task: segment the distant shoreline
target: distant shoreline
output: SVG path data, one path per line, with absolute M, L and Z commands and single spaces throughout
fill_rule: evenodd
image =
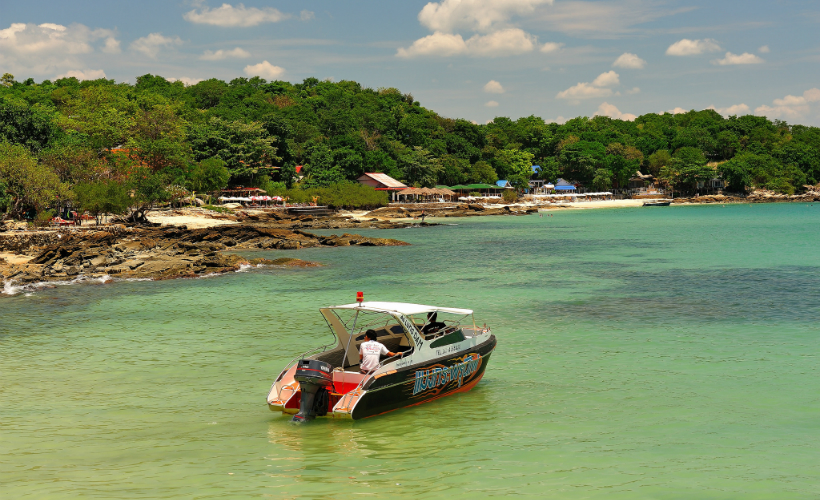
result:
M 232 250 L 273 249 L 295 249 L 320 246 L 393 246 L 407 244 L 398 240 L 364 237 L 354 234 L 324 237 L 304 231 L 320 229 L 390 229 L 435 225 L 422 219 L 504 215 L 527 215 L 545 211 L 578 210 L 639 207 L 649 200 L 629 199 L 554 203 L 519 203 L 507 205 L 449 204 L 395 204 L 372 211 L 340 212 L 330 216 L 290 216 L 280 211 L 240 211 L 234 216 L 217 216 L 201 209 L 159 210 L 148 215 L 156 227 L 92 226 L 77 230 L 11 231 L 0 233 L 0 296 L 61 284 L 86 283 L 106 283 L 116 280 L 156 280 L 192 277 L 233 272 L 255 265 L 313 267 L 321 264 L 287 258 L 288 262 L 252 261 L 234 254 Z M 797 196 L 773 195 L 741 198 L 716 195 L 673 199 L 673 205 L 735 204 L 820 202 L 820 196 L 813 194 Z

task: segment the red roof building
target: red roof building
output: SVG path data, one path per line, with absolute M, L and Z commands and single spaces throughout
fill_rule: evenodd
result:
M 406 189 L 408 186 L 393 178 L 383 173 L 365 173 L 357 179 L 359 183 L 370 186 L 377 190 L 391 192 L 391 198 L 395 200 L 395 194 L 399 191 Z

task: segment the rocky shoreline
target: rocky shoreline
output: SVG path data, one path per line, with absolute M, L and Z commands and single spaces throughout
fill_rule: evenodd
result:
M 298 229 L 287 229 L 256 223 L 242 223 L 192 230 L 182 227 L 127 227 L 118 225 L 84 231 L 56 231 L 45 233 L 29 233 L 0 237 L 0 251 L 29 258 L 24 262 L 12 263 L 7 260 L 0 262 L 0 280 L 21 285 L 43 282 L 72 280 L 80 276 L 91 278 L 132 278 L 165 279 L 191 277 L 235 271 L 244 265 L 280 265 L 310 267 L 318 264 L 290 258 L 273 260 L 259 259 L 250 260 L 230 252 L 234 250 L 263 249 L 297 249 L 324 246 L 397 246 L 408 244 L 394 239 L 370 238 L 354 234 L 320 236 Z
M 786 203 L 790 202 L 797 203 L 820 202 L 820 192 L 815 191 L 811 191 L 798 195 L 789 195 L 776 193 L 769 191 L 758 190 L 746 196 L 720 195 L 707 195 L 688 198 L 674 198 L 673 204 L 692 204 L 737 203 Z

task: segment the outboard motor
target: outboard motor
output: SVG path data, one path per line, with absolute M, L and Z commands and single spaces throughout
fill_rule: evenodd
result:
M 332 365 L 323 361 L 302 359 L 298 361 L 294 379 L 300 383 L 301 396 L 300 411 L 292 418 L 292 422 L 299 423 L 312 420 L 317 416 L 323 416 L 327 414 L 329 399 L 328 388 L 332 386 Z

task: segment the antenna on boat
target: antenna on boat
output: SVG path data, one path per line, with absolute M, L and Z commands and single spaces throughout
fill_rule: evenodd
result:
M 348 354 L 350 345 L 355 329 L 359 314 L 359 310 L 356 310 L 352 326 L 348 334 L 348 341 L 344 353 L 344 357 L 342 363 L 342 369 L 344 369 L 345 363 L 349 363 L 348 358 Z M 362 291 L 357 291 L 356 296 L 356 302 L 360 305 L 364 299 L 364 295 Z

